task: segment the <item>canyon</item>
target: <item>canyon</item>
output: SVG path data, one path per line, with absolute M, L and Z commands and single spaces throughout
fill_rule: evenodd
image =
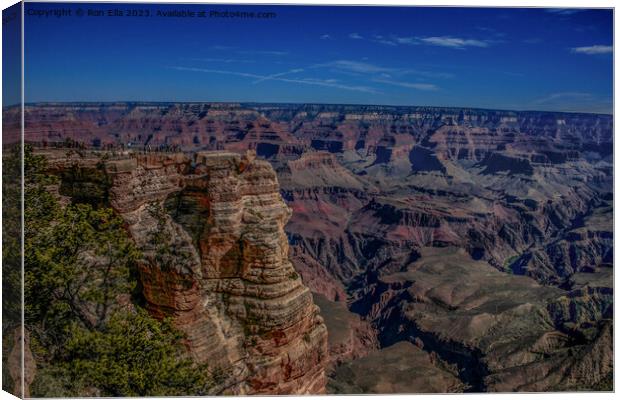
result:
M 613 367 L 613 120 L 611 115 L 418 107 L 298 104 L 199 103 L 45 103 L 25 106 L 25 140 L 47 157 L 51 171 L 60 176 L 59 197 L 109 204 L 126 221 L 128 233 L 144 254 L 139 271 L 148 310 L 156 317 L 170 316 L 187 336 L 187 346 L 195 359 L 213 361 L 226 378 L 213 392 L 224 394 L 363 393 L 597 390 L 612 390 Z M 5 127 L 15 126 L 18 112 L 5 109 Z M 164 249 L 154 245 L 154 234 L 167 244 Z

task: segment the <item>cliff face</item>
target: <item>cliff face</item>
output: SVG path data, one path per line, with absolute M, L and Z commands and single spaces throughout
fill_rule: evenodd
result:
M 303 283 L 288 258 L 288 243 L 283 228 L 292 213 L 281 198 L 276 174 L 267 162 L 257 160 L 250 154 L 244 157 L 230 153 L 198 153 L 193 161 L 182 155 L 147 155 L 105 162 L 103 167 L 108 178 L 107 196 L 111 205 L 127 222 L 129 232 L 145 256 L 139 267 L 147 307 L 154 316 L 172 316 L 178 328 L 187 333 L 187 345 L 196 360 L 207 363 L 220 378 L 215 393 L 234 394 L 316 394 L 324 392 L 326 381 L 324 369 L 327 361 L 327 331 L 309 290 Z M 94 173 L 82 173 L 82 183 L 74 182 L 73 188 L 86 185 Z M 52 163 L 52 167 L 61 170 L 68 168 L 65 161 Z M 82 160 L 82 164 L 94 171 L 93 163 Z
M 409 152 L 415 144 L 434 148 L 443 159 L 463 159 L 480 161 L 491 152 L 509 147 L 530 151 L 540 146 L 540 139 L 561 140 L 564 146 L 574 149 L 588 143 L 591 151 L 601 150 L 611 155 L 612 117 L 607 115 L 543 112 L 534 112 L 428 107 L 403 107 L 305 104 L 195 103 L 72 103 L 44 103 L 29 105 L 25 108 L 25 141 L 44 142 L 61 142 L 67 138 L 74 139 L 89 145 L 124 144 L 131 143 L 136 146 L 176 145 L 189 150 L 207 149 L 236 151 L 254 147 L 259 156 L 299 156 L 307 147 L 337 153 L 362 150 L 387 162 Z M 19 108 L 6 109 L 5 126 L 17 125 L 19 119 Z M 540 160 L 554 159 L 554 154 L 540 154 Z

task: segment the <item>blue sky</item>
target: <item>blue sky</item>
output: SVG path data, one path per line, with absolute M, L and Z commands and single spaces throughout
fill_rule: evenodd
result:
M 20 103 L 21 99 L 21 8 L 20 4 L 16 4 L 3 10 L 2 14 L 3 20 L 3 35 L 2 58 L 3 62 L 2 75 L 2 90 L 3 106 L 11 105 Z
M 486 8 L 351 7 L 173 5 L 126 5 L 87 4 L 72 5 L 32 3 L 26 5 L 27 14 L 25 18 L 26 102 L 53 101 L 234 101 L 452 106 L 526 110 L 576 111 L 612 113 L 613 42 L 613 18 L 611 10 L 593 10 Z M 155 15 L 160 10 L 274 12 L 275 18 L 184 18 Z M 146 9 L 150 17 L 102 17 L 74 16 L 77 9 Z M 62 17 L 27 15 L 52 8 L 72 9 L 72 16 Z

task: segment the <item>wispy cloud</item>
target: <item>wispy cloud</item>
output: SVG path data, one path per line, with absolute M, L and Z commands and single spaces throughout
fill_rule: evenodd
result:
M 218 45 L 217 45 L 210 46 L 211 49 L 216 50 L 233 50 L 237 47 L 230 46 Z
M 408 68 L 398 68 L 382 66 L 366 62 L 347 60 L 337 60 L 326 63 L 318 64 L 311 67 L 314 68 L 329 67 L 337 70 L 361 74 L 414 75 L 430 78 L 436 78 L 445 79 L 454 78 L 454 74 L 445 72 L 434 71 L 430 71 Z
M 354 72 L 367 74 L 370 73 L 387 73 L 396 71 L 394 68 L 384 67 L 364 62 L 353 61 L 349 60 L 338 60 L 327 63 L 317 64 L 312 67 L 332 67 L 349 71 Z
M 267 80 L 273 80 L 279 78 L 283 76 L 299 73 L 303 72 L 305 70 L 302 68 L 295 68 L 297 69 L 293 69 L 279 73 L 274 74 L 266 76 L 257 80 L 252 83 L 256 84 Z
M 531 102 L 530 106 L 539 109 L 558 110 L 572 112 L 612 113 L 612 101 L 611 97 L 600 96 L 585 92 L 558 92 L 552 93 L 544 97 L 536 99 Z
M 433 78 L 450 79 L 455 77 L 456 76 L 452 73 L 445 72 L 429 71 L 413 69 L 405 69 L 404 71 L 403 69 L 403 74 L 409 74 L 416 75 L 429 78 Z
M 210 69 L 190 67 L 178 66 L 172 66 L 168 68 L 180 71 L 197 72 L 211 73 L 231 75 L 259 79 L 264 78 L 264 76 L 259 75 L 250 73 L 238 72 L 233 71 L 221 70 Z
M 320 38 L 320 39 L 325 40 L 327 40 L 332 39 L 331 35 L 327 34 L 323 34 Z
M 558 101 L 577 100 L 579 101 L 590 100 L 593 98 L 592 94 L 584 92 L 561 92 L 557 93 L 554 93 L 544 97 L 537 99 L 532 102 L 534 104 L 540 105 L 553 103 L 557 103 Z
M 436 77 L 449 78 L 453 77 L 451 74 L 436 72 L 421 71 L 413 69 L 387 67 L 364 62 L 347 60 L 338 60 L 327 63 L 317 64 L 310 68 L 320 68 L 327 67 L 368 76 L 372 82 L 384 84 L 418 90 L 429 91 L 440 90 L 437 85 L 430 83 L 418 83 L 391 79 L 393 75 L 400 77 L 407 75 L 417 75 L 427 77 Z
M 397 44 L 395 41 L 385 37 L 381 35 L 374 35 L 372 41 L 378 43 L 385 45 L 392 46 L 397 46 Z
M 467 47 L 488 47 L 489 43 L 485 41 L 473 39 L 466 39 L 454 37 L 446 36 L 435 36 L 433 37 L 426 37 L 418 39 L 422 42 L 426 44 L 457 49 L 463 49 Z
M 325 80 L 312 78 L 286 78 L 279 76 L 268 76 L 250 73 L 225 70 L 210 69 L 176 66 L 172 66 L 171 68 L 180 71 L 196 72 L 229 75 L 236 76 L 258 80 L 270 80 L 289 83 L 318 86 L 334 88 L 345 90 L 362 92 L 374 94 L 380 94 L 380 92 L 373 88 L 359 85 L 349 85 L 338 83 L 338 81 L 330 79 Z
M 483 39 L 462 38 L 447 36 L 435 36 L 427 37 L 388 35 L 390 36 L 379 35 L 374 35 L 367 40 L 372 42 L 393 47 L 404 45 L 430 45 L 446 47 L 456 49 L 464 49 L 468 47 L 487 47 L 494 43 L 498 43 L 504 40 L 497 39 L 505 34 L 494 31 L 490 32 L 491 28 L 488 28 L 490 36 L 495 38 Z M 366 39 L 357 33 L 351 33 L 348 38 L 360 40 Z
M 210 46 L 210 49 L 220 51 L 233 51 L 237 54 L 252 55 L 260 55 L 281 56 L 290 54 L 286 51 L 268 50 L 243 50 L 233 46 L 218 45 Z
M 395 41 L 400 44 L 405 44 L 409 45 L 418 44 L 418 39 L 414 37 L 395 37 Z
M 558 15 L 571 15 L 584 11 L 584 9 L 574 8 L 553 8 L 544 10 L 548 13 L 550 13 Z
M 580 33 L 597 31 L 598 29 L 597 25 L 595 24 L 585 24 L 587 25 L 574 26 L 574 29 L 575 31 Z
M 435 91 L 440 89 L 437 84 L 426 82 L 410 82 L 406 80 L 408 76 L 415 76 L 419 79 L 432 78 L 453 78 L 454 74 L 434 71 L 427 71 L 408 68 L 400 68 L 378 65 L 368 62 L 343 59 L 296 68 L 272 74 L 260 74 L 249 72 L 243 72 L 219 68 L 198 68 L 186 66 L 178 66 L 168 67 L 179 71 L 198 72 L 236 76 L 251 79 L 253 84 L 258 84 L 267 81 L 275 81 L 295 84 L 310 85 L 375 94 L 383 93 L 374 85 L 369 86 L 340 80 L 329 77 L 323 78 L 307 77 L 301 76 L 312 71 L 320 70 L 355 76 L 358 82 L 371 82 L 377 84 L 394 86 L 409 89 L 424 91 Z
M 613 47 L 606 45 L 593 45 L 591 46 L 577 47 L 570 49 L 574 53 L 578 53 L 592 55 L 613 53 Z
M 224 58 L 190 58 L 187 60 L 199 61 L 203 62 L 224 63 L 255 63 L 255 61 L 253 60 L 244 59 Z
M 426 83 L 412 83 L 408 82 L 396 81 L 385 79 L 373 79 L 374 82 L 386 84 L 396 86 L 412 89 L 426 91 L 434 91 L 439 90 L 439 87 L 434 84 Z
M 281 56 L 288 55 L 289 53 L 285 51 L 262 50 L 261 50 L 242 50 L 237 52 L 237 53 L 242 54 L 249 54 L 264 55 Z
M 477 26 L 476 29 L 489 35 L 493 36 L 497 38 L 502 38 L 506 36 L 506 34 L 497 30 L 494 28 L 483 26 Z

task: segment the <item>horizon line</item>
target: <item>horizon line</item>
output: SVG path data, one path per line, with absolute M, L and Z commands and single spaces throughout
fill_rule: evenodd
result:
M 448 106 L 426 105 L 404 105 L 388 104 L 366 103 L 328 103 L 306 102 L 270 102 L 248 101 L 153 101 L 131 100 L 116 100 L 94 101 L 44 101 L 24 102 L 23 106 L 41 106 L 59 104 L 100 104 L 104 105 L 115 104 L 159 104 L 163 105 L 182 104 L 228 104 L 251 105 L 286 105 L 309 106 L 342 106 L 365 107 L 408 108 L 424 108 L 469 110 L 523 113 L 531 112 L 544 113 L 577 114 L 598 115 L 613 116 L 615 113 L 582 111 L 565 111 L 553 110 L 519 109 L 490 108 L 470 106 Z M 22 103 L 18 103 L 11 105 L 3 106 L 3 109 L 16 107 L 22 105 Z

